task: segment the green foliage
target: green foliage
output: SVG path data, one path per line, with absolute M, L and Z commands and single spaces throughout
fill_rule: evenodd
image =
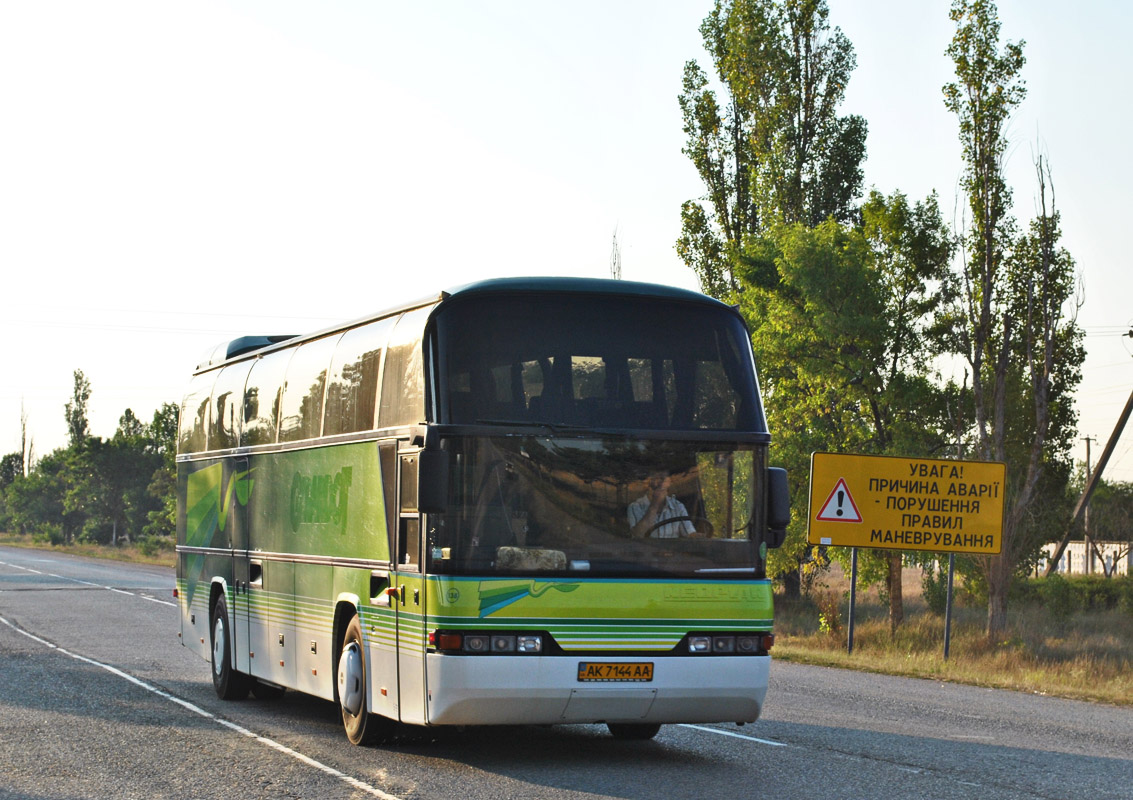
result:
M 682 206 L 682 232 L 676 246 L 684 262 L 699 275 L 704 292 L 720 297 L 737 290 L 736 270 L 752 271 L 745 254 L 753 239 L 767 234 L 775 225 L 800 223 L 809 227 L 829 218 L 845 222 L 855 217 L 854 203 L 860 193 L 867 126 L 863 118 L 836 114 L 856 60 L 850 42 L 838 28 L 830 29 L 825 0 L 718 0 L 700 30 L 724 98 L 722 103 L 704 70 L 694 60 L 686 63 L 679 100 L 687 139 L 684 150 L 705 183 L 707 207 L 691 200 Z
M 1119 610 L 1133 614 L 1133 576 L 1109 578 L 1098 575 L 1075 575 L 1067 576 L 1055 573 L 1048 577 L 1017 580 L 1011 587 L 1012 600 L 1021 604 L 1038 605 L 1054 619 L 1065 620 L 1079 612 L 1097 612 Z
M 842 599 L 836 592 L 826 589 L 813 594 L 814 601 L 818 612 L 819 631 L 835 637 L 841 633 L 843 626 L 841 606 L 842 606 Z
M 947 397 L 929 378 L 927 356 L 934 346 L 930 324 L 945 296 L 938 290 L 947 273 L 950 243 L 934 196 L 912 206 L 900 192 L 888 198 L 874 191 L 863 208 L 863 227 L 853 228 L 829 219 L 812 229 L 799 225 L 777 227 L 771 235 L 754 241 L 752 263 L 770 261 L 778 278 L 773 284 L 744 272 L 737 277 L 744 291 L 736 297 L 750 327 L 767 408 L 776 433 L 774 461 L 788 469 L 795 508 L 805 505 L 811 452 L 820 451 L 913 455 L 930 455 L 944 447 L 947 436 Z M 805 520 L 797 514 L 784 547 L 773 553 L 768 565 L 774 574 L 796 568 L 805 557 Z M 868 586 L 889 576 L 884 553 L 870 551 L 859 554 L 862 583 Z M 830 555 L 848 567 L 848 551 L 833 549 Z
M 922 595 L 930 612 L 937 615 L 945 615 L 947 600 L 947 569 L 937 569 L 935 564 L 930 565 L 922 565 L 922 575 L 921 579 Z
M 1062 576 L 1054 574 L 1040 587 L 1039 596 L 1045 608 L 1052 618 L 1059 619 L 1066 619 L 1081 607 L 1070 584 Z
M 80 446 L 86 438 L 89 432 L 88 405 L 91 394 L 90 384 L 81 370 L 76 369 L 73 374 L 74 385 L 72 398 L 65 406 L 65 414 L 70 440 L 70 444 L 72 448 Z
M 957 80 L 943 88 L 946 108 L 958 116 L 965 169 L 960 183 L 967 195 L 972 216 L 973 264 L 984 264 L 979 269 L 993 268 L 989 261 L 996 261 L 1004 239 L 1001 224 L 1007 215 L 1011 202 L 1011 193 L 1005 181 L 1002 168 L 1009 142 L 1004 129 L 1014 110 L 1026 98 L 1025 84 L 1019 76 L 1025 61 L 1023 53 L 1024 42 L 1006 43 L 999 49 L 1000 25 L 995 4 L 989 0 L 954 0 L 949 17 L 956 25 L 956 31 L 946 53 L 954 63 Z
M 950 15 L 957 28 L 947 53 L 954 63 L 956 80 L 944 87 L 945 106 L 957 116 L 964 161 L 961 183 L 968 200 L 968 227 L 964 234 L 965 256 L 953 280 L 957 299 L 940 317 L 948 348 L 967 360 L 972 393 L 962 393 L 970 411 L 956 428 L 969 430 L 968 449 L 977 459 L 1006 462 L 1008 466 L 1001 554 L 977 561 L 988 591 L 988 637 L 994 639 L 1006 631 L 1009 588 L 1016 574 L 1034 560 L 1041 542 L 1057 536 L 1057 528 L 1065 523 L 1069 452 L 1075 425 L 1072 395 L 1079 382 L 1084 354 L 1073 308 L 1075 277 L 1073 260 L 1060 245 L 1059 215 L 1054 207 L 1049 166 L 1041 155 L 1036 162 L 1038 214 L 1022 234 L 1009 213 L 1012 195 L 1004 175 L 1004 161 L 1010 145 L 1005 126 L 1025 96 L 1023 43 L 1002 43 L 996 5 L 988 0 L 954 0 Z
M 172 549 L 174 545 L 173 541 L 167 536 L 156 536 L 144 535 L 138 541 L 138 550 L 144 556 L 151 558 Z
M 0 484 L 0 522 L 32 535 L 35 540 L 63 544 L 80 541 L 104 544 L 135 540 L 145 532 L 152 539 L 171 536 L 175 531 L 175 442 L 178 407 L 169 402 L 156 412 L 152 423 L 146 425 L 127 408 L 112 439 L 90 436 L 85 413 L 91 392 L 90 385 L 79 369 L 75 371 L 75 393 L 65 410 L 72 441 L 68 448 L 60 449 L 40 460 L 25 478 L 16 468 Z M 0 467 L 13 460 L 6 457 Z

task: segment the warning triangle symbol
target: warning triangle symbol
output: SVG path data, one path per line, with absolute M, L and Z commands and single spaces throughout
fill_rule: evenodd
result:
M 816 517 L 816 520 L 838 522 L 851 522 L 858 523 L 862 522 L 862 517 L 849 491 L 844 479 L 840 478 Z

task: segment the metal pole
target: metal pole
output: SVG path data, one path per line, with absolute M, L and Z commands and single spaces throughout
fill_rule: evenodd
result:
M 848 621 L 848 654 L 852 654 L 854 641 L 855 608 L 856 602 L 856 585 L 858 569 L 858 551 L 856 547 L 851 548 L 851 578 L 850 597 Z
M 946 662 L 949 657 L 950 647 L 951 625 L 955 555 L 954 553 L 949 553 L 949 560 L 946 597 L 944 650 L 943 657 Z

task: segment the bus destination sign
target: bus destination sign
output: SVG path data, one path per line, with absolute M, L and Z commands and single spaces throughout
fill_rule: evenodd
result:
M 823 453 L 813 453 L 812 458 L 808 518 L 808 540 L 810 544 L 985 554 L 1001 553 L 1004 504 L 1005 463 Z

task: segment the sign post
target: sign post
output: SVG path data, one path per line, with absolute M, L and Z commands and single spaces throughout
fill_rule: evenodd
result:
M 986 462 L 824 453 L 812 453 L 808 522 L 808 544 L 854 548 L 848 649 L 852 652 L 856 570 L 856 547 L 943 552 L 950 553 L 946 612 L 945 659 L 950 645 L 951 600 L 955 553 L 990 555 L 1001 553 L 1006 465 L 1000 462 Z
M 955 553 L 949 553 L 949 560 L 946 595 L 945 624 L 945 633 L 943 658 L 946 662 L 949 658 L 950 646 L 951 622 L 952 609 L 955 558 Z
M 848 619 L 848 654 L 852 654 L 853 650 L 854 638 L 856 595 L 856 589 L 858 566 L 858 549 L 855 547 L 851 549 L 851 576 L 850 599 Z

